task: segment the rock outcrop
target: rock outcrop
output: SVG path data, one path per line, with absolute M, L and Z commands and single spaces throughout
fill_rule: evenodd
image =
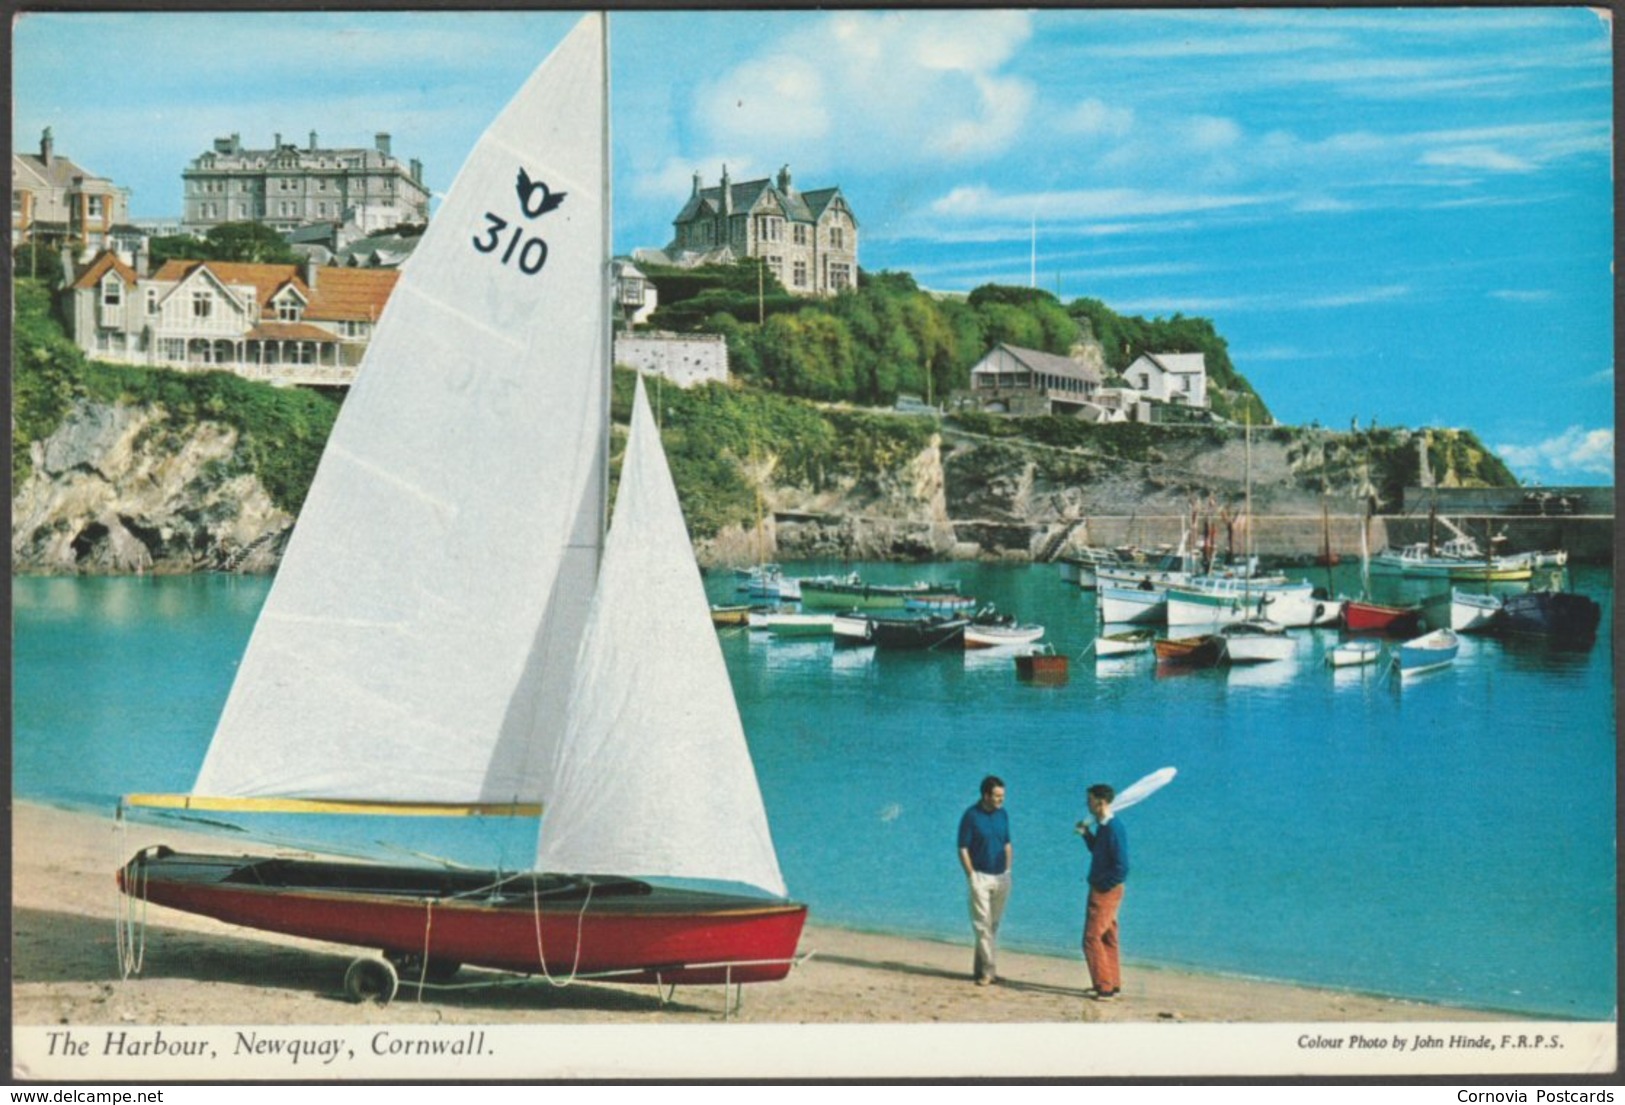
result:
M 13 571 L 70 574 L 173 573 L 206 570 L 261 572 L 275 568 L 294 519 L 276 507 L 239 452 L 238 432 L 217 422 L 178 427 L 161 408 L 79 402 L 53 434 L 31 446 L 32 473 L 14 489 L 12 505 Z

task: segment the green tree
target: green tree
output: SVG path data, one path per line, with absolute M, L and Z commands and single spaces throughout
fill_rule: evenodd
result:
M 284 264 L 297 262 L 298 257 L 279 233 L 271 227 L 256 222 L 235 222 L 221 224 L 209 229 L 204 238 L 212 253 L 208 259 L 233 262 Z

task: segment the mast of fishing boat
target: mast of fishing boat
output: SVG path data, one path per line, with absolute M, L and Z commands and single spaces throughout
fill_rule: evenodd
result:
M 1244 509 L 1246 521 L 1242 615 L 1244 619 L 1251 616 L 1248 612 L 1250 607 L 1250 580 L 1253 573 L 1253 558 L 1255 554 L 1254 523 L 1251 501 L 1251 456 L 1250 433 L 1250 403 L 1244 410 Z

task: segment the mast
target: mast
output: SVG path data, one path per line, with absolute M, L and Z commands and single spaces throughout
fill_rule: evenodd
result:
M 1246 555 L 1243 566 L 1243 616 L 1250 617 L 1248 612 L 1250 605 L 1250 580 L 1252 573 L 1252 559 L 1255 554 L 1254 523 L 1251 500 L 1250 405 L 1244 417 L 1244 509 L 1246 521 L 1245 546 Z

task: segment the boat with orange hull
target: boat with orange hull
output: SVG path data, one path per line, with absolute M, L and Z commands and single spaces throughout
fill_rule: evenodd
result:
M 319 860 L 188 854 L 157 847 L 137 854 L 118 874 L 119 886 L 150 902 L 252 928 L 378 949 L 399 965 L 426 954 L 430 971 L 442 981 L 461 964 L 519 973 L 611 978 L 615 981 L 697 984 L 775 981 L 787 976 L 807 914 L 805 905 L 655 885 L 636 879 L 359 864 Z M 400 974 L 409 983 L 417 981 L 406 967 Z
M 1207 634 L 1193 637 L 1158 639 L 1153 646 L 1159 664 L 1193 667 L 1217 665 L 1223 653 L 1223 639 L 1216 634 Z

